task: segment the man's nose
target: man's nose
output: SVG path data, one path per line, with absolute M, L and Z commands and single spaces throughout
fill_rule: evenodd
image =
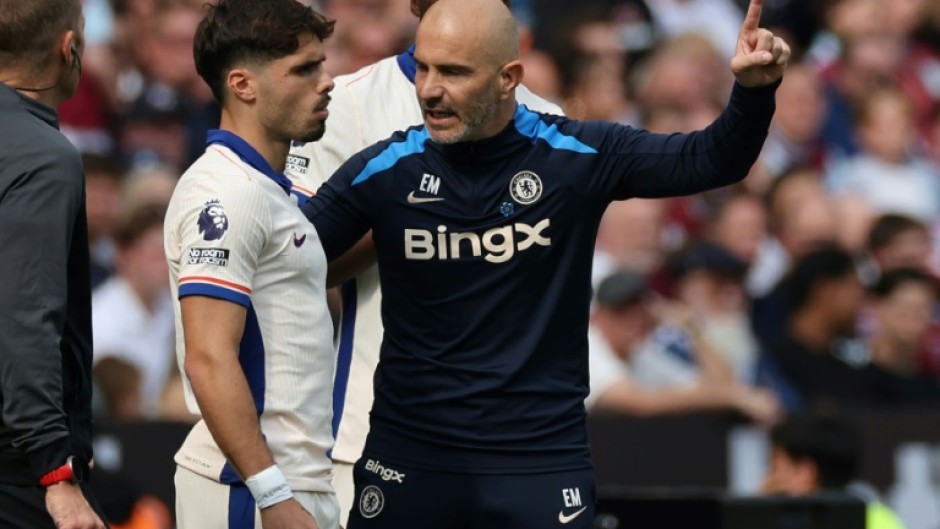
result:
M 418 95 L 421 100 L 425 100 L 438 99 L 442 97 L 444 93 L 444 89 L 438 76 L 430 72 L 424 76 L 418 87 Z

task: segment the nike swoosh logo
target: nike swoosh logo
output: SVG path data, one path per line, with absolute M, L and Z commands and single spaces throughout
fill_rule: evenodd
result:
M 560 511 L 559 514 L 558 519 L 561 524 L 566 524 L 570 522 L 576 518 L 585 511 L 587 507 L 585 506 L 570 515 L 565 515 L 563 511 Z
M 414 196 L 414 191 L 411 191 L 407 197 L 407 202 L 410 204 L 420 204 L 424 203 L 437 202 L 445 200 L 444 198 L 436 197 L 429 197 L 423 198 Z
M 304 243 L 306 239 L 307 235 L 305 233 L 302 237 L 298 238 L 294 232 L 293 239 L 293 243 L 295 247 L 300 248 Z

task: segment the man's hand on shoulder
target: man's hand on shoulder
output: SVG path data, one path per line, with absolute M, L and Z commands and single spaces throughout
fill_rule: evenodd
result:
M 79 486 L 69 481 L 64 481 L 47 487 L 45 498 L 46 507 L 55 524 L 58 529 L 105 529 L 105 525 L 90 507 Z
M 791 54 L 790 48 L 783 39 L 774 35 L 771 31 L 759 27 L 762 6 L 763 0 L 751 0 L 750 4 L 738 37 L 735 53 L 731 61 L 731 68 L 739 84 L 746 87 L 758 87 L 772 84 L 781 78 Z
M 299 502 L 292 498 L 272 506 L 266 508 L 261 511 L 261 519 L 263 529 L 319 529 L 317 523 L 311 514 L 302 507 Z

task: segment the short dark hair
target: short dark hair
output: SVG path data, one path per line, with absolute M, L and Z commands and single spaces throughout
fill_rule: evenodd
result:
M 295 0 L 219 0 L 218 4 L 208 6 L 206 15 L 197 29 L 194 41 L 194 54 L 196 70 L 208 85 L 219 103 L 225 101 L 225 84 L 227 73 L 235 66 L 248 61 L 270 61 L 290 55 L 298 49 L 300 36 L 310 34 L 322 41 L 332 35 L 335 23 Z
M 766 209 L 772 219 L 777 213 L 774 209 L 774 205 L 783 189 L 793 181 L 796 181 L 802 178 L 809 178 L 812 174 L 818 172 L 814 169 L 807 166 L 797 166 L 791 168 L 780 175 L 772 181 L 764 193 L 763 197 Z
M 817 465 L 819 479 L 818 486 L 823 489 L 834 490 L 842 489 L 857 477 L 859 462 L 863 448 L 858 430 L 854 424 L 843 418 L 833 415 L 816 414 L 789 416 L 786 420 L 772 429 L 771 434 L 772 445 L 783 450 L 790 457 L 796 459 L 809 459 Z
M 914 231 L 918 231 L 928 236 L 928 228 L 924 224 L 913 218 L 898 214 L 884 214 L 878 218 L 870 229 L 867 243 L 869 252 L 873 253 L 886 247 L 893 243 L 896 237 L 905 232 Z
M 934 279 L 928 274 L 920 270 L 909 268 L 899 268 L 888 271 L 881 275 L 876 283 L 871 289 L 871 294 L 877 299 L 884 299 L 890 297 L 897 289 L 906 284 L 911 283 L 919 284 L 924 288 L 935 294 L 936 290 L 936 284 Z
M 45 63 L 56 41 L 63 32 L 70 30 L 77 30 L 82 8 L 80 0 L 0 0 L 0 67 L 15 65 L 33 65 Z
M 647 280 L 643 274 L 627 269 L 621 269 L 612 273 L 601 281 L 597 288 L 595 295 L 595 300 L 598 306 L 613 310 L 618 310 L 638 303 L 644 300 L 649 293 Z
M 102 177 L 120 183 L 123 178 L 119 163 L 114 156 L 109 156 L 92 153 L 82 153 L 82 162 L 86 178 L 91 177 Z
M 722 220 L 724 216 L 733 204 L 740 202 L 751 202 L 759 205 L 766 213 L 768 210 L 768 206 L 758 195 L 744 188 L 732 188 L 729 194 L 716 201 L 713 208 L 708 213 L 708 222 L 714 224 Z
M 144 206 L 137 208 L 118 219 L 114 235 L 114 242 L 118 248 L 125 249 L 131 246 L 150 230 L 154 228 L 162 228 L 166 213 L 166 206 L 162 204 L 145 204 Z
M 797 262 L 783 279 L 778 287 L 782 289 L 787 301 L 788 314 L 790 314 L 804 307 L 809 301 L 815 288 L 823 282 L 841 279 L 852 273 L 856 272 L 855 264 L 852 256 L 846 251 L 834 245 L 827 245 L 809 253 Z
M 743 282 L 749 266 L 723 246 L 709 241 L 694 241 L 676 252 L 667 259 L 666 271 L 673 280 L 678 281 L 695 271 L 704 271 L 717 278 L 737 282 Z

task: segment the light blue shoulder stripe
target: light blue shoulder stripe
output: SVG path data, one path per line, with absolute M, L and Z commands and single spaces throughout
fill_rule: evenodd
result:
M 423 126 L 422 128 L 409 131 L 403 141 L 391 143 L 387 148 L 378 155 L 370 160 L 352 182 L 352 186 L 360 184 L 366 181 L 376 174 L 391 168 L 401 159 L 407 156 L 424 152 L 425 148 L 425 143 L 429 137 L 426 130 Z
M 576 138 L 562 133 L 555 124 L 548 125 L 535 113 L 529 110 L 525 106 L 520 104 L 517 108 L 514 118 L 516 129 L 522 134 L 530 138 L 533 144 L 540 139 L 546 142 L 554 149 L 570 151 L 587 154 L 597 154 L 597 150 L 583 143 Z

